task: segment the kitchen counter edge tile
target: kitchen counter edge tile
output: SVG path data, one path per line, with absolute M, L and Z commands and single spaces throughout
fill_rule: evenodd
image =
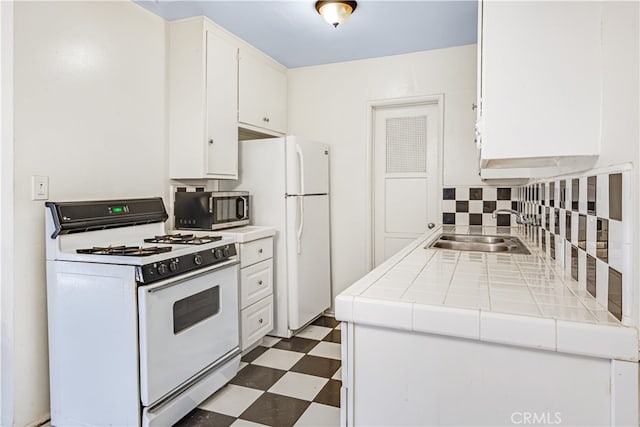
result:
M 381 277 L 397 268 L 401 261 L 416 250 L 421 250 L 433 237 L 442 232 L 442 227 L 437 227 L 421 236 L 360 279 L 335 298 L 335 316 L 337 320 L 359 324 L 475 340 L 491 343 L 594 357 L 638 362 L 638 330 L 634 327 L 624 326 L 620 323 L 599 324 L 514 313 L 494 312 L 480 308 L 458 308 L 435 303 L 430 304 L 406 300 L 392 294 L 375 297 L 362 295 Z M 511 233 L 526 241 L 514 227 Z M 532 251 L 532 256 L 539 257 L 537 251 Z

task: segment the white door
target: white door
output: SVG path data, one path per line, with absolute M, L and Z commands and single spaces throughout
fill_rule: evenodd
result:
M 287 197 L 287 265 L 289 317 L 288 321 L 290 330 L 298 329 L 331 306 L 329 222 L 329 204 L 328 195 L 303 196 Z
M 306 140 L 292 136 L 286 138 L 287 166 L 287 194 L 328 194 L 329 188 L 329 147 L 327 144 Z
M 439 181 L 438 142 L 440 135 L 440 111 L 437 103 L 406 106 L 380 107 L 374 109 L 373 118 L 374 127 L 373 146 L 373 188 L 374 266 L 378 265 L 426 231 L 428 222 L 437 222 L 439 207 Z

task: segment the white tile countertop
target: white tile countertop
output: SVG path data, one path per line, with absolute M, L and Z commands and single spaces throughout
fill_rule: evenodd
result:
M 624 326 L 602 306 L 582 287 L 519 232 L 517 228 L 505 229 L 512 235 L 519 237 L 532 254 L 526 255 L 475 252 L 439 249 L 424 249 L 443 231 L 442 227 L 436 227 L 393 256 L 336 297 L 335 314 L 337 320 L 425 333 L 429 333 L 517 346 L 620 360 L 638 361 L 638 332 L 636 328 Z M 469 234 L 469 226 L 446 226 L 446 233 Z M 503 228 L 483 227 L 483 234 L 490 235 L 504 234 Z
M 244 243 L 260 239 L 274 236 L 276 232 L 274 227 L 249 225 L 251 226 L 245 226 L 219 230 L 215 230 L 215 234 L 233 237 L 237 243 Z

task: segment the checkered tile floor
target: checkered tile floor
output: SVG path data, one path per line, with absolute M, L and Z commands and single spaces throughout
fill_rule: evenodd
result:
M 243 357 L 237 377 L 205 401 L 176 425 L 181 427 L 208 426 L 222 427 L 233 426 L 255 426 L 264 425 L 281 427 L 294 426 L 339 426 L 339 414 L 341 378 L 340 323 L 331 317 L 321 317 L 294 337 L 286 340 L 267 336 L 262 344 Z

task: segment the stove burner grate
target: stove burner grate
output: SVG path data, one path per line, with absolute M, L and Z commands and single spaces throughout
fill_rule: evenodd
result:
M 121 245 L 119 246 L 97 247 L 76 250 L 77 253 L 85 254 L 108 255 L 131 256 L 148 256 L 171 251 L 172 247 L 150 247 L 128 246 Z
M 144 239 L 144 242 L 149 243 L 177 244 L 199 245 L 214 242 L 222 239 L 222 236 L 196 236 L 193 234 L 182 234 L 168 234 Z

